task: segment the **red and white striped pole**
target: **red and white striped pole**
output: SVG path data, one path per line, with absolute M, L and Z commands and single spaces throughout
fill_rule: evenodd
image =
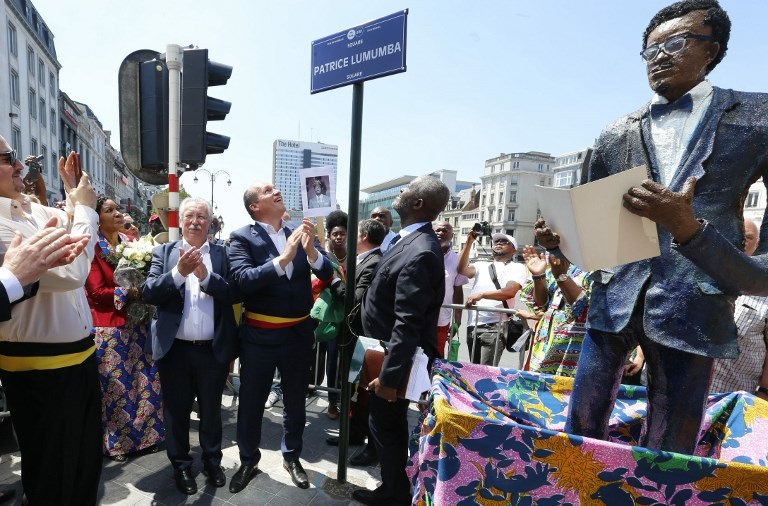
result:
M 182 54 L 182 50 L 179 45 L 169 44 L 166 50 L 166 63 L 169 73 L 169 108 L 168 112 L 169 138 L 168 165 L 168 189 L 169 193 L 168 204 L 168 234 L 170 242 L 180 240 L 178 215 L 179 203 L 179 185 L 177 169 L 179 162 L 180 128 L 180 109 Z

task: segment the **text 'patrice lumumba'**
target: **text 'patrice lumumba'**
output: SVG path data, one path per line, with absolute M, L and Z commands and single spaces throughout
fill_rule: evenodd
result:
M 320 75 L 338 70 L 358 64 L 373 60 L 377 58 L 391 55 L 398 52 L 402 52 L 400 41 L 395 43 L 364 51 L 353 55 L 341 58 L 319 65 L 314 66 L 313 75 Z

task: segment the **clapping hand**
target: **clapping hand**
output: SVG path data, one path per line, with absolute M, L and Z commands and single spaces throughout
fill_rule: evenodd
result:
M 180 249 L 180 256 L 177 264 L 177 268 L 180 274 L 185 277 L 194 272 L 203 263 L 202 258 L 202 254 L 199 248 L 195 247 L 192 247 L 185 251 L 184 249 Z
M 540 275 L 545 273 L 547 264 L 545 252 L 538 253 L 534 246 L 526 245 L 523 249 L 523 256 L 526 266 L 532 275 Z

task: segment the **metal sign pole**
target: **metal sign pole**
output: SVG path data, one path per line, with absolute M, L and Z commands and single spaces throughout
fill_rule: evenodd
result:
M 349 203 L 347 241 L 346 277 L 345 294 L 345 315 L 349 315 L 354 306 L 356 257 L 357 242 L 358 238 L 358 218 L 361 152 L 362 125 L 363 111 L 363 82 L 353 84 L 349 188 Z M 348 380 L 350 364 L 353 348 L 346 345 L 351 343 L 351 336 L 345 319 L 342 328 L 342 341 L 343 345 L 339 347 L 339 361 L 341 365 L 341 412 L 340 423 L 339 456 L 337 464 L 338 482 L 346 483 L 350 402 L 351 385 Z

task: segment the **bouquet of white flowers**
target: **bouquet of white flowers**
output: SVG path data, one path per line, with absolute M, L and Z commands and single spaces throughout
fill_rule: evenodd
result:
M 139 288 L 146 279 L 151 264 L 152 250 L 155 245 L 154 240 L 147 236 L 131 242 L 122 242 L 116 246 L 115 255 L 118 259 L 114 274 L 114 281 L 124 289 L 119 291 L 124 303 L 127 302 L 127 293 L 130 288 Z M 137 301 L 129 304 L 127 310 L 128 321 L 133 324 L 146 323 L 151 319 L 154 313 L 154 306 Z

